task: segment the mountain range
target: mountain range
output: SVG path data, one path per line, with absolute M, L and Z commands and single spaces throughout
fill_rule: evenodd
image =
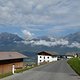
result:
M 77 33 L 67 35 L 66 37 L 65 35 L 65 39 L 69 40 L 71 42 L 79 42 L 80 44 L 80 32 L 75 32 Z
M 34 38 L 30 40 L 26 40 L 18 36 L 18 35 L 6 32 L 2 33 L 0 33 L 0 51 L 18 51 L 23 53 L 24 54 L 29 55 L 27 56 L 32 56 L 36 55 L 37 52 L 42 51 L 54 51 L 59 53 L 60 54 L 64 54 L 68 52 L 80 52 L 80 32 L 75 32 L 77 33 L 70 34 L 64 37 L 60 38 L 58 38 L 50 36 L 45 36 L 37 38 Z

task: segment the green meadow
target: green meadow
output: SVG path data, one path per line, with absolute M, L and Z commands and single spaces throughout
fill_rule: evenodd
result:
M 73 58 L 69 60 L 68 59 L 68 63 L 72 68 L 74 70 L 76 70 L 74 71 L 80 75 L 80 58 Z

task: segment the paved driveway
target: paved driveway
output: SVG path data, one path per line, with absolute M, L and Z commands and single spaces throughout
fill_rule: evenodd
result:
M 54 62 L 44 65 L 38 67 L 24 72 L 22 73 L 16 74 L 12 76 L 6 78 L 4 79 L 0 79 L 3 80 L 80 80 L 80 78 L 71 68 L 67 63 L 66 60 L 62 60 L 60 61 Z

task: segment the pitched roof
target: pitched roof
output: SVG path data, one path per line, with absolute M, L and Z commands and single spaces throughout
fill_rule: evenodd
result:
M 45 51 L 41 51 L 43 52 L 39 52 L 38 55 L 45 55 L 48 54 L 46 55 L 51 55 L 51 56 L 55 55 L 59 55 L 55 52 Z M 43 53 L 47 53 L 45 54 Z
M 69 52 L 64 55 L 73 56 L 79 53 L 73 52 Z
M 20 53 L 16 52 L 0 52 L 0 60 L 4 60 L 15 59 L 21 58 L 25 58 L 28 57 Z

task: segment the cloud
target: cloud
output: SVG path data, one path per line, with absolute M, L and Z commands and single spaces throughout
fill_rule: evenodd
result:
M 28 42 L 24 41 L 25 44 L 37 45 L 41 45 L 45 46 L 52 47 L 59 45 L 64 46 L 69 44 L 70 43 L 66 40 L 62 39 L 58 40 L 54 38 L 53 40 L 52 37 L 50 41 L 43 40 L 33 41 L 35 40 L 27 41 Z
M 68 40 L 63 39 L 59 39 L 51 37 L 50 38 L 49 36 L 50 40 L 41 40 L 43 39 L 38 40 L 34 41 L 36 40 L 24 41 L 25 44 L 31 44 L 33 47 L 34 45 L 41 46 L 45 46 L 50 47 L 61 46 L 65 47 L 74 48 L 72 47 L 80 48 L 80 43 L 76 42 L 72 42 L 71 44 Z
M 80 43 L 76 42 L 75 42 L 70 45 L 67 46 L 70 47 L 72 47 L 70 48 L 75 47 L 80 48 Z
M 74 1 L 76 0 L 0 0 L 0 22 L 1 26 L 2 24 L 6 26 L 3 26 L 3 27 L 10 25 L 10 27 L 17 26 L 23 29 L 28 29 L 30 31 L 35 31 L 35 29 L 39 31 L 40 30 L 48 32 L 52 32 L 51 31 L 53 28 L 55 32 L 55 29 L 57 26 L 56 33 L 59 32 L 59 34 L 62 30 L 62 32 L 69 29 L 73 30 L 74 29 L 80 29 L 80 1 L 78 0 Z
M 24 34 L 24 38 L 27 40 L 28 40 L 32 39 L 34 34 L 29 32 L 30 31 L 24 30 L 21 32 Z

